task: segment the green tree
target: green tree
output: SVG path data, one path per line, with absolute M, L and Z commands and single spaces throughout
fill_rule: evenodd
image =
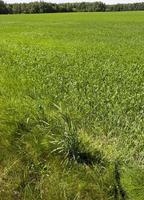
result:
M 7 14 L 8 12 L 7 8 L 5 4 L 2 0 L 0 0 L 0 14 Z

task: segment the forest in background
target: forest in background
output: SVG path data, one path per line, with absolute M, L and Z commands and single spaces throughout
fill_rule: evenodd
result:
M 14 14 L 29 13 L 27 14 L 34 13 L 50 13 L 73 12 L 101 12 L 120 11 L 129 11 L 144 10 L 144 2 L 142 3 L 137 3 L 121 4 L 111 5 L 107 5 L 101 2 L 92 2 L 70 3 L 64 3 L 60 4 L 43 2 L 37 2 L 25 3 L 21 3 L 7 4 L 0 0 L 0 14 Z

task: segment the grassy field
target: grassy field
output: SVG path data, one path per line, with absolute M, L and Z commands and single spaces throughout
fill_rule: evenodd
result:
M 144 12 L 122 12 L 118 13 L 90 13 L 58 14 L 28 15 L 0 15 L 0 200 L 101 200 L 143 200 L 144 196 L 144 97 Z

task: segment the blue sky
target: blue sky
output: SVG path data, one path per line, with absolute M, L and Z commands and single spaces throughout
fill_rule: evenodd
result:
M 103 2 L 108 4 L 123 3 L 129 3 L 140 2 L 144 2 L 144 0 L 100 0 L 103 1 Z M 46 1 L 49 2 L 53 2 L 57 3 L 66 2 L 84 2 L 82 1 L 90 2 L 97 1 L 95 0 L 45 0 L 46 3 Z M 41 1 L 39 0 L 3 0 L 8 3 L 21 2 L 28 2 L 37 1 Z

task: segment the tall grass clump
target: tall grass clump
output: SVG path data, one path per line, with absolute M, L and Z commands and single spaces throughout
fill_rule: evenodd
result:
M 76 122 L 74 123 L 69 114 L 62 111 L 60 107 L 58 107 L 60 115 L 61 115 L 61 126 L 63 126 L 63 128 L 59 134 L 52 133 L 54 134 L 50 135 L 50 142 L 52 150 L 51 153 L 55 153 L 57 155 L 61 155 L 66 162 L 69 161 L 75 161 L 78 163 L 82 163 L 87 165 L 91 165 L 96 163 L 98 164 L 102 164 L 104 160 L 103 157 L 102 153 L 94 148 L 93 149 L 93 144 L 90 139 L 89 137 L 85 138 L 86 134 L 83 133 L 81 129 L 80 131 L 76 125 Z

